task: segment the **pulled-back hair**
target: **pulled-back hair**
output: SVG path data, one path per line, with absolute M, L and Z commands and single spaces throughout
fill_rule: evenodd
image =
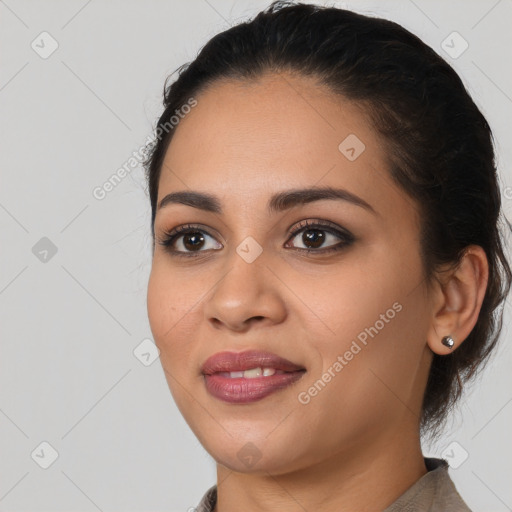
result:
M 486 120 L 469 95 L 457 73 L 432 49 L 397 23 L 332 7 L 276 1 L 249 21 L 238 24 L 213 37 L 201 50 L 195 59 L 177 69 L 178 77 L 171 84 L 169 76 L 164 87 L 164 110 L 155 129 L 161 134 L 173 115 L 194 96 L 219 80 L 256 80 L 265 74 L 286 71 L 315 78 L 328 90 L 362 106 L 370 122 L 386 141 L 388 166 L 391 177 L 417 204 L 421 213 L 421 236 L 420 245 L 426 285 L 430 286 L 439 277 L 438 270 L 446 265 L 456 268 L 469 245 L 480 245 L 485 251 L 489 266 L 489 279 L 477 323 L 467 338 L 454 352 L 443 356 L 434 354 L 423 402 L 420 426 L 423 434 L 435 437 L 461 394 L 463 385 L 483 368 L 498 340 L 502 327 L 503 303 L 509 291 L 512 275 L 505 254 L 500 227 L 511 230 L 508 219 L 500 217 L 501 201 L 491 130 Z M 160 174 L 165 153 L 175 130 L 168 130 L 149 147 L 145 164 L 152 214 L 151 225 L 154 244 L 154 224 Z

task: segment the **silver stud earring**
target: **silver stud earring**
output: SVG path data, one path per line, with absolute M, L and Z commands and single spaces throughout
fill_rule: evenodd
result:
M 441 341 L 443 345 L 444 345 L 450 349 L 452 349 L 454 345 L 454 341 L 452 337 L 450 336 L 444 336 Z

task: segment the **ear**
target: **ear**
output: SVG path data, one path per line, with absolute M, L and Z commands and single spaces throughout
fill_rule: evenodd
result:
M 455 351 L 471 332 L 477 321 L 488 283 L 488 262 L 486 254 L 482 247 L 476 245 L 472 245 L 467 247 L 459 266 L 455 269 L 440 273 L 432 297 L 432 320 L 427 336 L 427 342 L 430 349 L 438 355 L 445 355 Z M 441 341 L 443 337 L 448 335 L 452 336 L 455 345 L 451 349 L 443 345 Z

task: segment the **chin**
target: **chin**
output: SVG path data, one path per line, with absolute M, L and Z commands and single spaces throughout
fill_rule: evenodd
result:
M 290 472 L 298 468 L 296 456 L 291 460 L 292 447 L 285 444 L 276 439 L 272 441 L 263 439 L 256 439 L 252 436 L 248 436 L 244 440 L 242 435 L 236 440 L 226 434 L 220 439 L 209 439 L 201 443 L 205 449 L 217 463 L 233 471 L 247 474 L 276 475 Z

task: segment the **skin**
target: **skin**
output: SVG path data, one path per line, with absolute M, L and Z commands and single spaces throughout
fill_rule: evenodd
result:
M 488 278 L 488 265 L 483 249 L 471 245 L 459 268 L 443 275 L 427 288 L 419 251 L 420 218 L 416 203 L 392 182 L 387 170 L 386 145 L 359 107 L 319 86 L 313 79 L 285 73 L 266 75 L 256 82 L 218 81 L 196 97 L 198 104 L 179 123 L 166 155 L 159 184 L 158 201 L 171 192 L 195 190 L 218 196 L 223 214 L 208 212 L 182 204 L 170 204 L 157 211 L 155 222 L 156 243 L 147 295 L 148 317 L 170 390 L 188 425 L 217 463 L 217 512 L 286 510 L 351 511 L 382 511 L 426 473 L 419 438 L 419 414 L 433 352 L 444 355 L 451 351 L 440 343 L 443 336 L 451 334 L 458 348 L 477 322 Z M 210 355 L 226 350 L 242 351 L 249 349 L 267 350 L 307 368 L 305 375 L 291 386 L 252 404 L 228 404 L 208 394 L 200 367 Z M 376 214 L 344 200 L 321 200 L 276 213 L 267 213 L 267 201 L 276 191 L 323 186 L 347 189 L 371 205 Z M 321 378 L 364 329 L 374 325 L 397 302 L 403 307 L 306 405 L 297 398 Z M 342 240 L 328 233 L 317 254 L 300 251 L 308 246 L 302 232 L 290 237 L 289 230 L 305 220 L 328 220 L 355 236 L 355 241 L 338 251 L 322 254 L 320 250 L 337 245 Z M 159 242 L 170 229 L 190 223 L 201 224 L 205 241 L 198 258 L 173 256 Z M 351 133 L 365 143 L 365 150 L 352 162 L 337 147 Z M 235 249 L 250 235 L 264 251 L 250 264 Z M 236 455 L 251 442 L 259 458 L 253 465 Z M 192 252 L 181 235 L 173 246 L 178 250 Z

